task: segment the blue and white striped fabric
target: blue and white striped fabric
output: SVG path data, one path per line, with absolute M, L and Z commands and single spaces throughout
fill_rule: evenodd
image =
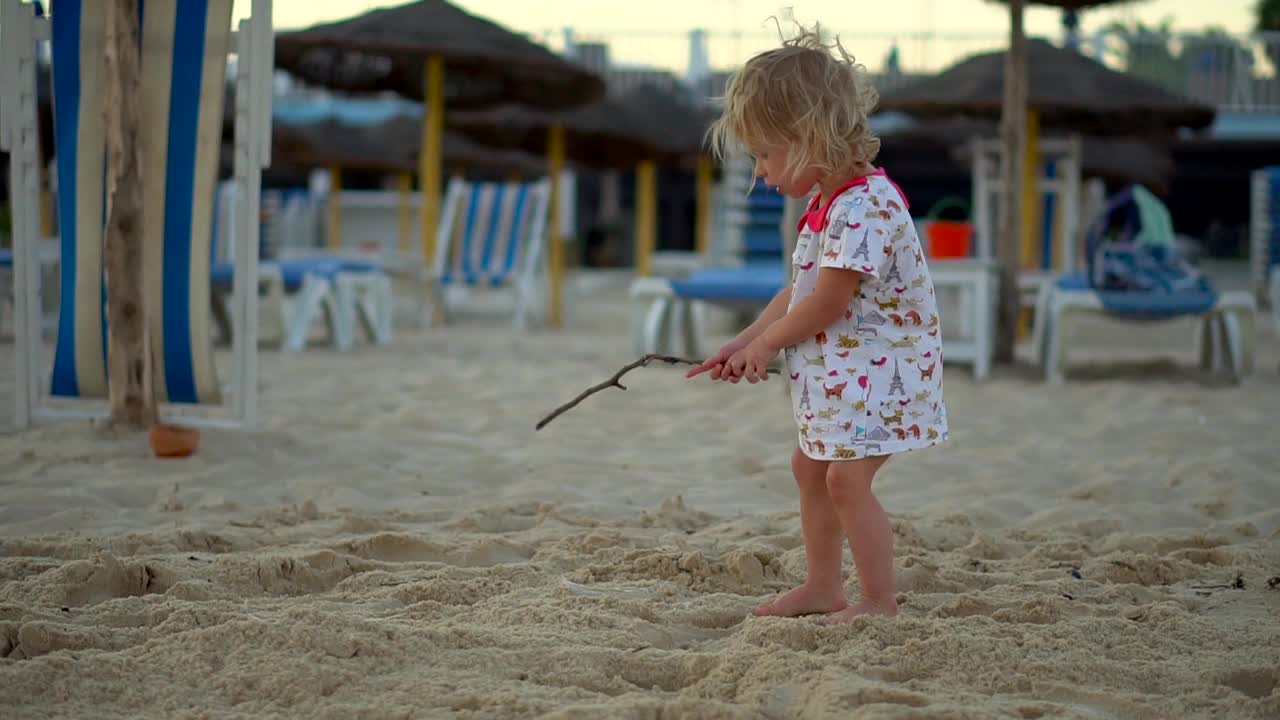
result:
M 157 354 L 154 368 L 158 400 L 173 403 L 215 403 L 220 397 L 209 325 L 211 227 L 233 0 L 140 0 L 141 48 L 142 232 L 147 303 L 152 312 L 149 330 Z M 90 0 L 58 0 L 51 6 L 56 158 L 60 188 L 58 212 L 62 251 L 62 294 L 52 387 L 54 396 L 101 397 L 106 395 L 105 304 L 102 257 L 105 214 L 105 144 L 103 75 L 106 3 Z
M 488 284 L 495 286 L 504 284 L 515 271 L 530 243 L 532 226 L 530 213 L 534 211 L 533 185 L 524 183 L 476 183 L 468 185 L 468 192 L 463 193 L 456 209 L 460 222 L 455 222 L 455 236 L 449 244 L 449 252 L 441 273 L 441 282 L 445 284 Z

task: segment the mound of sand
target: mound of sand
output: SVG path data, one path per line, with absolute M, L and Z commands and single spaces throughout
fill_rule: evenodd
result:
M 181 462 L 150 459 L 143 439 L 71 424 L 0 437 L 0 710 L 4 717 L 615 718 L 1273 718 L 1280 717 L 1280 450 L 1272 427 L 1280 401 L 1280 380 L 1270 367 L 1241 387 L 1218 386 L 1175 372 L 1049 387 L 1011 375 L 975 385 L 959 365 L 945 375 L 955 438 L 948 445 L 894 459 L 877 485 L 895 526 L 900 617 L 827 628 L 813 619 L 750 618 L 752 606 L 804 577 L 804 558 L 788 459 L 793 436 L 781 387 L 692 385 L 664 368 L 629 375 L 629 391 L 601 393 L 535 435 L 535 419 L 631 359 L 593 332 L 510 339 L 483 326 L 461 326 L 351 354 L 264 355 L 262 431 L 254 435 L 208 431 L 197 456 Z

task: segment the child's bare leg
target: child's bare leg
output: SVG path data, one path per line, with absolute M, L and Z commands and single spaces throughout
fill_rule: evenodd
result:
M 831 621 L 842 622 L 862 614 L 897 615 L 897 606 L 894 586 L 893 535 L 887 514 L 871 490 L 874 477 L 889 456 L 877 456 L 854 461 L 832 463 L 827 473 L 827 488 L 836 512 L 849 539 L 860 584 L 861 598 L 858 603 L 832 615 Z
M 840 611 L 848 605 L 842 582 L 843 529 L 828 493 L 826 478 L 828 463 L 810 459 L 798 447 L 793 454 L 792 467 L 799 489 L 802 530 L 806 554 L 807 576 L 804 584 L 758 607 L 753 613 L 763 616 L 793 616 Z

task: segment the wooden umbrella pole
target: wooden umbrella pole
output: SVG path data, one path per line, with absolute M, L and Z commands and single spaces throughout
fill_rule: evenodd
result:
M 420 182 L 422 197 L 422 210 L 421 241 L 423 261 L 430 268 L 434 262 L 437 226 L 440 219 L 440 212 L 442 185 L 442 149 L 444 121 L 444 91 L 445 69 L 442 57 L 431 57 L 425 61 L 424 98 L 426 104 L 419 163 Z
M 108 345 L 108 392 L 112 422 L 145 429 L 155 423 L 157 414 L 153 372 L 153 361 L 144 291 L 140 138 L 140 77 L 138 0 L 113 0 L 106 14 L 105 83 L 106 104 L 105 121 L 108 160 L 107 179 L 107 222 L 104 251 L 107 291 Z
M 563 298 L 565 251 L 561 229 L 562 185 L 565 156 L 565 137 L 563 125 L 555 124 L 549 129 L 548 144 L 548 169 L 551 181 L 551 196 L 549 201 L 548 228 L 546 240 L 548 244 L 548 278 L 549 286 L 547 324 L 553 328 L 560 328 L 563 324 Z
M 1024 0 L 1009 0 L 1010 18 L 1010 47 L 1005 60 L 1004 96 L 1002 115 L 1002 137 L 1003 141 L 1002 164 L 1003 188 L 1000 209 L 998 239 L 998 255 L 1000 267 L 996 361 L 1008 363 L 1013 361 L 1020 302 L 1018 283 L 1022 213 L 1021 181 L 1024 177 L 1027 90 L 1026 75 L 1026 51 L 1023 21 Z
M 695 174 L 695 245 L 697 254 L 705 260 L 710 258 L 711 250 L 711 225 L 712 201 L 711 194 L 713 169 L 710 157 L 704 154 L 700 154 L 697 159 Z

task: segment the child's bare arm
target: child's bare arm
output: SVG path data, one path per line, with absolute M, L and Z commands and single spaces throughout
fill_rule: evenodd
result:
M 725 364 L 720 376 L 733 382 L 743 378 L 753 383 L 766 380 L 768 363 L 785 347 L 792 346 L 828 328 L 847 310 L 849 303 L 860 287 L 861 272 L 824 267 L 820 269 L 814 293 L 784 313 L 748 344 L 734 353 Z
M 752 324 L 739 333 L 738 337 L 745 345 L 756 339 L 772 325 L 787 314 L 791 296 L 791 288 L 784 288 L 775 296 Z
M 850 301 L 859 290 L 862 276 L 858 271 L 824 267 L 819 269 L 816 287 L 812 294 L 769 325 L 758 337 L 759 341 L 775 352 L 813 336 L 831 326 L 848 309 Z
M 732 355 L 748 345 L 758 337 L 771 325 L 786 314 L 791 295 L 791 288 L 783 288 L 770 302 L 754 322 L 713 355 L 704 360 L 702 364 L 689 370 L 686 377 L 694 377 L 705 372 L 712 372 L 712 379 L 721 379 L 720 368 Z

